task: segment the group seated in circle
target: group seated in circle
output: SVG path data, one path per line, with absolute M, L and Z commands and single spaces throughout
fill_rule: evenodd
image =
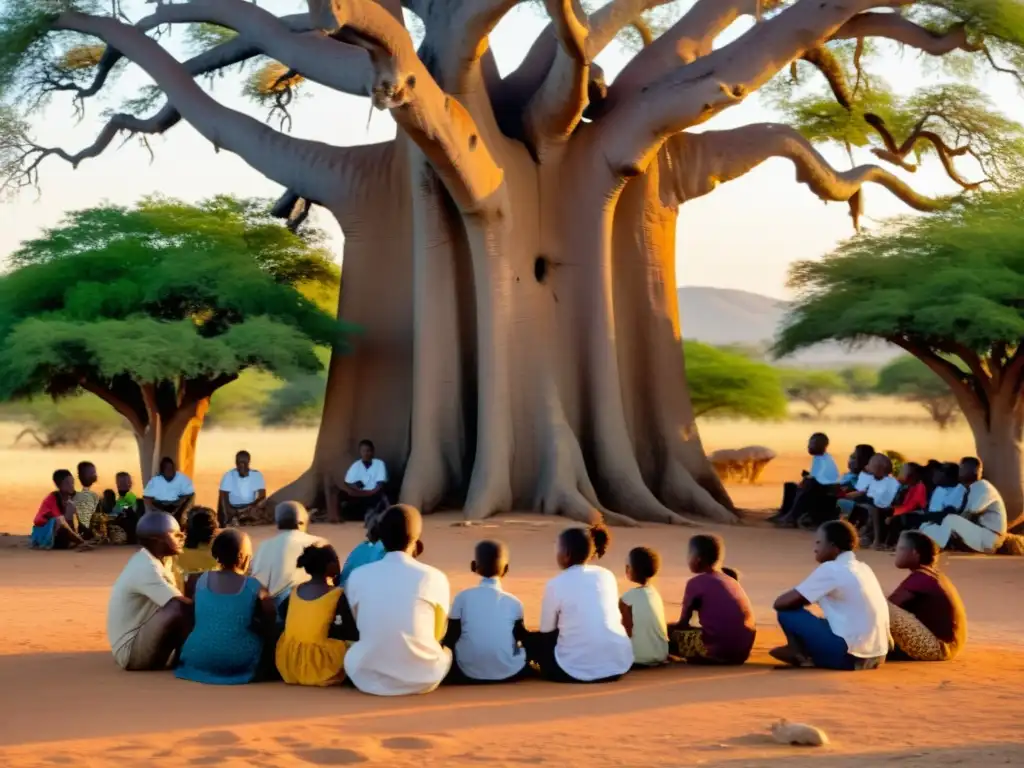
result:
M 308 515 L 301 505 L 286 502 L 275 509 L 278 532 L 254 553 L 248 534 L 233 527 L 216 532 L 209 547 L 209 569 L 190 573 L 182 589 L 180 561 L 194 532 L 183 535 L 173 515 L 152 511 L 140 520 L 135 533 L 141 546 L 115 582 L 110 598 L 107 631 L 115 661 L 126 670 L 173 670 L 177 678 L 211 684 L 238 684 L 272 679 L 305 686 L 350 685 L 365 693 L 386 696 L 429 693 L 442 684 L 503 683 L 534 677 L 561 683 L 611 683 L 636 669 L 663 667 L 674 660 L 701 665 L 740 665 L 748 661 L 757 635 L 751 605 L 736 571 L 724 568 L 725 543 L 716 535 L 696 535 L 689 541 L 688 562 L 690 573 L 678 622 L 668 623 L 656 582 L 662 558 L 652 548 L 638 547 L 626 554 L 625 575 L 636 586 L 620 596 L 615 575 L 601 565 L 611 540 L 604 528 L 565 528 L 557 537 L 557 573 L 545 586 L 539 627 L 526 627 L 522 603 L 502 587 L 510 566 L 510 550 L 499 541 L 477 543 L 471 568 L 481 581 L 451 599 L 448 577 L 423 561 L 422 520 L 417 509 L 402 504 L 366 518 L 366 536 L 344 563 L 330 544 L 307 533 Z M 856 558 L 859 534 L 847 521 L 830 521 L 819 527 L 813 551 L 819 566 L 801 583 L 774 603 L 787 644 L 770 652 L 784 665 L 849 670 L 876 669 L 888 659 L 941 661 L 954 658 L 965 643 L 967 619 L 954 586 L 936 569 L 938 546 L 918 530 L 901 533 L 895 565 L 911 573 L 887 600 L 871 568 Z M 202 530 L 207 533 L 215 516 L 209 514 Z M 806 609 L 817 603 L 823 619 Z
M 98 544 L 134 544 L 136 540 L 136 523 L 149 510 L 168 512 L 184 528 L 195 512 L 196 495 L 192 480 L 178 469 L 173 459 L 166 457 L 159 463 L 159 472 L 147 482 L 140 498 L 133 492 L 134 482 L 129 472 L 117 472 L 114 487 L 99 494 L 92 489 L 99 479 L 95 463 L 83 461 L 77 467 L 78 490 L 72 473 L 65 469 L 57 470 L 52 477 L 55 490 L 45 496 L 33 520 L 31 546 L 37 549 L 86 549 Z M 214 530 L 227 524 L 236 525 L 273 522 L 267 515 L 266 487 L 262 474 L 250 467 L 251 457 L 247 451 L 240 451 L 235 457 L 235 468 L 226 473 L 221 481 L 218 508 L 214 515 Z
M 903 532 L 919 530 L 934 540 L 940 549 L 957 548 L 980 553 L 993 554 L 999 550 L 1007 536 L 1007 516 L 1005 504 L 998 490 L 984 477 L 982 461 L 974 457 L 964 457 L 959 464 L 930 461 L 925 465 L 912 462 L 903 463 L 895 475 L 891 457 L 867 445 L 858 445 L 849 457 L 847 474 L 840 476 L 836 463 L 828 452 L 829 440 L 824 433 L 815 433 L 809 440 L 810 467 L 800 482 L 785 484 L 782 506 L 771 519 L 779 527 L 801 527 L 812 530 L 829 520 L 846 519 L 858 529 L 861 545 L 883 550 L 894 548 Z

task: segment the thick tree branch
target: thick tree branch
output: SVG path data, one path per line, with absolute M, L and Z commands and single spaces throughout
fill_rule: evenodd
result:
M 865 165 L 846 171 L 836 171 L 811 144 L 793 128 L 779 124 L 757 124 L 730 130 L 680 134 L 667 141 L 664 162 L 668 167 L 662 175 L 661 197 L 666 206 L 678 205 L 711 192 L 720 184 L 741 177 L 771 158 L 786 158 L 795 164 L 798 182 L 805 184 L 823 201 L 849 201 L 855 225 L 859 216 L 860 190 L 865 183 L 874 183 L 883 186 L 912 208 L 923 211 L 929 211 L 943 208 L 948 202 L 924 197 L 887 171 L 877 166 Z
M 614 173 L 621 176 L 629 176 L 644 170 L 668 136 L 705 121 L 729 107 L 739 103 L 762 86 L 782 68 L 808 50 L 819 46 L 852 17 L 874 8 L 906 6 L 911 0 L 799 0 L 774 17 L 756 25 L 733 42 L 680 68 L 625 98 L 613 99 L 611 112 L 600 122 L 599 150 Z
M 642 23 L 642 13 L 669 3 L 674 0 L 612 0 L 590 15 L 590 33 L 587 41 L 588 57 L 592 60 L 603 51 L 622 30 L 632 25 Z
M 343 193 L 334 179 L 346 156 L 336 148 L 322 143 L 285 136 L 252 118 L 223 106 L 207 94 L 195 83 L 187 70 L 156 42 L 137 29 L 111 18 L 97 17 L 75 12 L 66 12 L 59 15 L 53 25 L 55 29 L 73 31 L 97 37 L 118 50 L 141 67 L 167 95 L 170 104 L 202 135 L 217 147 L 233 152 L 266 176 L 311 198 L 326 202 L 337 199 Z
M 578 124 L 587 105 L 590 64 L 587 41 L 589 33 L 586 18 L 579 7 L 578 0 L 545 0 L 553 21 L 552 25 L 558 44 L 553 63 L 540 88 L 528 102 L 524 119 L 527 141 L 536 150 L 548 141 L 564 141 L 570 136 Z
M 988 401 L 983 391 L 978 388 L 969 375 L 960 370 L 956 365 L 935 353 L 930 347 L 916 340 L 898 334 L 885 339 L 920 360 L 949 386 L 968 420 L 988 427 L 989 415 Z
M 114 392 L 112 387 L 101 386 L 93 382 L 83 379 L 79 383 L 82 389 L 94 395 L 112 407 L 123 417 L 127 420 L 134 431 L 138 434 L 144 432 L 147 422 L 144 414 L 140 413 L 139 409 Z
M 865 39 L 869 37 L 886 38 L 917 49 L 934 56 L 942 56 L 957 50 L 976 52 L 983 50 L 983 46 L 974 44 L 969 40 L 965 25 L 957 24 L 943 32 L 935 32 L 919 25 L 897 13 L 887 12 L 867 12 L 855 16 L 845 23 L 831 36 L 831 40 Z
M 872 150 L 877 157 L 911 172 L 917 171 L 917 166 L 908 162 L 907 158 L 919 142 L 926 142 L 932 145 L 949 178 L 966 190 L 975 190 L 987 181 L 968 182 L 959 173 L 955 166 L 953 158 L 964 156 L 971 151 L 970 145 L 953 148 L 948 146 L 939 134 L 925 128 L 926 121 L 933 115 L 927 115 L 920 120 L 906 140 L 901 144 L 897 144 L 892 134 L 881 117 L 873 114 L 866 114 L 865 119 L 876 131 L 882 139 L 885 149 L 876 148 Z
M 501 19 L 522 0 L 462 0 L 458 6 L 453 19 L 448 19 L 452 30 L 457 30 L 456 39 L 451 42 L 457 46 L 455 65 L 457 69 L 453 81 L 457 84 L 458 92 L 462 92 L 467 85 L 467 77 L 474 67 L 489 49 L 488 37 Z

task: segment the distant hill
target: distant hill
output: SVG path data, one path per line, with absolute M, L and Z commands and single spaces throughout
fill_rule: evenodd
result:
M 762 348 L 770 345 L 788 310 L 788 302 L 740 290 L 688 286 L 677 289 L 684 338 L 716 345 L 739 345 Z M 881 366 L 901 354 L 896 347 L 881 342 L 868 344 L 851 350 L 839 344 L 829 343 L 818 345 L 781 361 L 793 365 L 828 368 L 861 365 Z

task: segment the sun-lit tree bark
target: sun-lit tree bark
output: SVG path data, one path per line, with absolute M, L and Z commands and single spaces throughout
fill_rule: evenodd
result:
M 670 0 L 613 0 L 588 16 L 579 0 L 544 0 L 550 22 L 517 70 L 500 77 L 488 49 L 488 34 L 518 0 L 404 0 L 426 28 L 423 43 L 416 51 L 394 0 L 308 0 L 308 13 L 280 18 L 246 0 L 191 0 L 155 5 L 138 23 L 66 9 L 50 18 L 50 28 L 90 35 L 108 45 L 92 79 L 51 80 L 51 90 L 71 90 L 84 99 L 99 91 L 118 58 L 129 58 L 150 76 L 167 101 L 151 118 L 115 114 L 94 145 L 76 155 L 34 145 L 22 133 L 12 183 L 32 183 L 40 161 L 54 155 L 74 163 L 97 155 L 119 134 L 155 134 L 184 119 L 215 146 L 235 154 L 286 189 L 276 210 L 297 227 L 315 204 L 335 215 L 346 236 L 340 316 L 365 328 L 353 354 L 332 360 L 323 424 L 312 469 L 276 496 L 317 504 L 336 487 L 361 438 L 372 438 L 401 486 L 400 499 L 430 511 L 443 505 L 463 507 L 472 519 L 515 509 L 536 509 L 585 521 L 691 523 L 695 517 L 730 523 L 736 514 L 702 449 L 686 387 L 675 287 L 676 225 L 679 206 L 775 157 L 793 162 L 797 179 L 826 201 L 849 201 L 856 220 L 864 183 L 878 183 L 919 211 L 941 206 L 878 165 L 838 171 L 794 128 L 771 123 L 697 134 L 691 130 L 746 99 L 796 61 L 824 61 L 820 52 L 836 42 L 878 35 L 936 55 L 953 51 L 991 55 L 976 35 L 957 31 L 948 39 L 894 13 L 916 3 L 881 0 L 696 0 L 658 37 L 642 16 Z M 256 56 L 268 56 L 283 68 L 267 89 L 282 110 L 300 79 L 371 99 L 376 108 L 389 110 L 400 128 L 395 141 L 371 147 L 341 148 L 293 137 L 217 102 L 194 79 Z M 161 27 L 197 22 L 225 27 L 235 35 L 181 64 L 151 34 Z M 608 88 L 593 60 L 625 27 L 639 27 L 647 44 Z M 918 140 L 930 141 L 922 130 L 877 156 L 901 168 Z M 715 45 L 733 23 L 750 23 L 750 29 L 726 45 Z

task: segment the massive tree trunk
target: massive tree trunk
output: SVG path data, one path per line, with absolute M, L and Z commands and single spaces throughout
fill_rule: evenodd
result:
M 232 152 L 287 189 L 282 201 L 295 224 L 315 202 L 335 215 L 346 237 L 339 317 L 364 328 L 352 354 L 332 358 L 323 422 L 311 471 L 275 496 L 329 506 L 361 438 L 375 441 L 401 499 L 425 510 L 461 506 L 473 519 L 512 509 L 535 509 L 585 521 L 690 523 L 689 514 L 727 523 L 736 519 L 727 496 L 703 453 L 686 387 L 675 292 L 675 228 L 677 207 L 777 156 L 794 162 L 798 178 L 824 200 L 849 201 L 857 217 L 862 183 L 877 182 L 922 211 L 936 205 L 876 165 L 838 172 L 795 130 L 772 124 L 703 133 L 685 132 L 746 99 L 785 66 L 832 39 L 859 38 L 857 19 L 868 14 L 871 33 L 930 50 L 949 39 L 947 51 L 967 45 L 966 38 L 931 34 L 895 14 L 870 13 L 894 5 L 887 0 L 800 0 L 766 20 L 762 12 L 781 7 L 772 0 L 697 0 L 656 43 L 638 54 L 609 90 L 593 60 L 623 28 L 666 0 L 612 0 L 588 18 L 577 0 L 544 0 L 551 21 L 516 72 L 501 79 L 488 51 L 488 35 L 518 0 L 308 0 L 308 13 L 281 19 L 243 0 L 191 0 L 187 3 L 158 3 L 152 15 L 131 26 L 116 19 L 65 11 L 52 26 L 99 37 L 109 45 L 92 87 L 60 86 L 85 98 L 96 91 L 121 56 L 140 64 L 167 97 L 165 108 L 149 121 L 116 114 L 91 148 L 61 156 L 73 163 L 99 153 L 119 131 L 159 133 L 183 118 L 218 148 Z M 398 139 L 385 145 L 343 148 L 288 136 L 220 104 L 192 80 L 262 53 L 297 75 L 338 91 L 368 96 L 399 123 Z M 144 32 L 163 25 L 208 22 L 235 30 L 237 37 L 180 64 Z M 762 22 L 726 46 L 716 47 L 717 37 L 742 15 Z M 418 52 L 402 22 L 403 6 L 420 16 L 426 33 Z M 289 102 L 293 78 L 279 78 L 271 89 L 281 110 Z M 165 442 L 154 435 L 147 455 Z
M 1005 501 L 1010 528 L 1014 528 L 1024 522 L 1024 400 L 1019 393 L 1004 392 L 994 400 L 989 417 L 985 420 L 969 419 L 974 436 L 978 458 L 982 459 L 984 476 L 996 486 Z

